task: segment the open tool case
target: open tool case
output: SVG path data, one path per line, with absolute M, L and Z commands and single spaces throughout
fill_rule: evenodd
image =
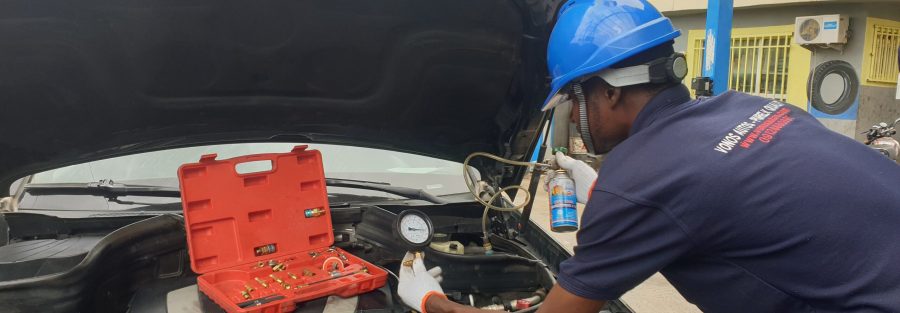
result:
M 201 156 L 199 163 L 186 164 L 178 168 L 188 244 L 192 268 L 198 275 L 198 288 L 228 312 L 292 312 L 295 303 L 331 295 L 347 297 L 377 289 L 386 284 L 387 272 L 361 259 L 332 246 L 334 240 L 321 154 L 304 146 L 297 146 L 290 153 L 249 155 L 218 161 L 215 154 Z M 244 174 L 238 173 L 239 164 L 257 164 L 271 162 L 270 169 Z

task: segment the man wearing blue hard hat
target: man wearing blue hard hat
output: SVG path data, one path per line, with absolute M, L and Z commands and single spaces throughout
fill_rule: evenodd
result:
M 586 203 L 574 256 L 560 264 L 558 282 L 536 312 L 598 312 L 607 300 L 615 299 L 659 271 L 688 299 L 706 312 L 899 312 L 900 300 L 900 166 L 856 141 L 825 129 L 815 118 L 791 105 L 734 92 L 694 101 L 682 83 L 687 68 L 683 56 L 673 52 L 672 43 L 681 33 L 651 5 L 643 0 L 572 0 L 563 5 L 549 41 L 548 64 L 553 80 L 544 111 L 566 102 L 573 106 L 572 116 L 588 150 L 596 154 L 608 153 L 598 174 L 587 165 L 559 153 L 556 161 L 573 176 L 579 202 Z M 406 304 L 423 312 L 482 312 L 445 299 L 438 281 L 439 270 L 426 271 L 421 259 L 415 259 L 412 267 L 402 267 L 398 293 Z

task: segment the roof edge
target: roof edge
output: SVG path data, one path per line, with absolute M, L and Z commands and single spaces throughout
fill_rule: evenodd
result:
M 649 0 L 661 13 L 668 15 L 675 15 L 688 14 L 705 11 L 707 7 L 708 0 Z M 878 2 L 890 2 L 882 0 L 871 0 L 867 1 L 863 0 L 734 0 L 734 6 L 736 9 L 745 8 L 753 8 L 792 5 L 798 5 L 814 3 L 855 3 Z

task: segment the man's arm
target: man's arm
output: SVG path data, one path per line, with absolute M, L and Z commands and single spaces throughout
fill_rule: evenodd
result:
M 551 289 L 549 294 L 540 306 L 537 313 L 558 312 L 585 313 L 598 313 L 607 302 L 584 298 L 573 294 L 567 291 L 557 284 Z M 484 310 L 456 303 L 441 297 L 431 297 L 426 301 L 425 305 L 427 313 L 491 313 L 496 311 Z

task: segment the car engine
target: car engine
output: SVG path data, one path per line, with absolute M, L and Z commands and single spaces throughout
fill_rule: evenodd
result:
M 186 245 L 183 218 L 178 214 L 75 218 L 62 218 L 30 213 L 8 213 L 3 221 L 9 225 L 9 243 L 0 247 L 0 302 L 7 312 L 129 312 L 136 313 L 159 312 L 225 312 L 196 288 L 196 274 L 191 271 Z M 449 299 L 464 304 L 492 310 L 526 312 L 534 311 L 555 282 L 556 264 L 567 256 L 559 245 L 534 231 L 524 236 L 540 242 L 529 243 L 519 238 L 500 235 L 516 222 L 506 213 L 491 216 L 493 252 L 485 253 L 481 234 L 482 206 L 461 204 L 457 205 L 416 205 L 416 209 L 427 213 L 434 223 L 435 241 L 424 250 L 426 267 L 440 266 L 444 271 L 442 286 Z M 347 204 L 336 204 L 331 208 L 336 246 L 375 265 L 396 273 L 406 250 L 391 231 L 397 215 L 409 207 L 407 203 L 358 206 Z M 296 312 L 409 312 L 396 295 L 397 278 L 391 275 L 386 286 L 350 299 L 330 297 L 297 304 Z M 618 301 L 610 303 L 610 312 L 631 312 Z

